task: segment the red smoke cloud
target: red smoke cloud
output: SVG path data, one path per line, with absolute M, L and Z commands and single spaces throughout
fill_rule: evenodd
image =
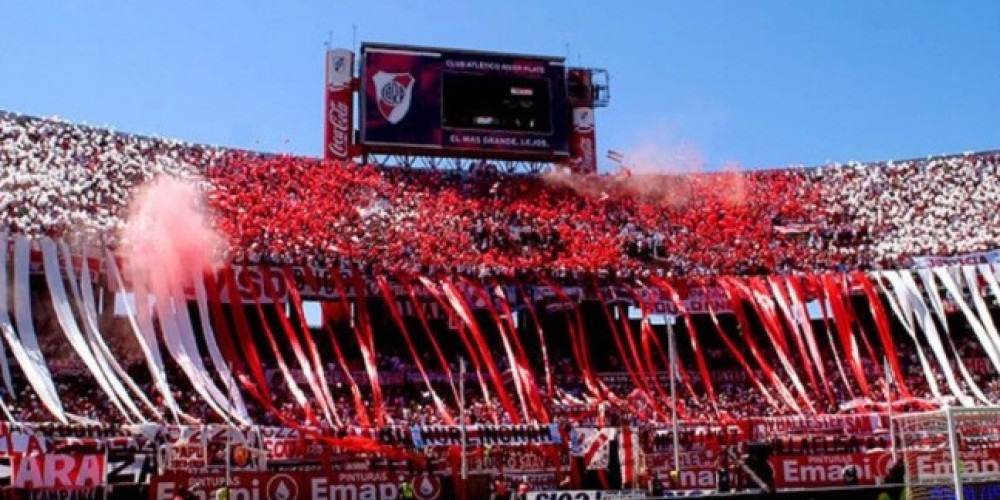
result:
M 210 216 L 202 195 L 196 187 L 195 181 L 179 179 L 164 175 L 154 179 L 139 189 L 135 194 L 129 207 L 127 223 L 122 233 L 123 251 L 126 266 L 133 279 L 145 279 L 154 290 L 166 291 L 178 288 L 189 282 L 193 273 L 213 269 L 220 265 L 225 241 L 212 227 Z

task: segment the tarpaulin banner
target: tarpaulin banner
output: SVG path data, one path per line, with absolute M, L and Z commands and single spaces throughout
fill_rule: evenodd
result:
M 777 489 L 794 489 L 845 486 L 844 473 L 847 467 L 852 466 L 857 470 L 858 485 L 876 485 L 887 475 L 893 463 L 890 451 L 844 454 L 804 455 L 774 455 L 768 460 L 774 474 L 774 484 Z
M 516 484 L 526 479 L 536 489 L 558 488 L 560 482 L 569 473 L 570 467 L 568 451 L 564 445 L 536 445 L 534 446 L 495 446 L 466 449 L 467 469 L 468 474 L 485 474 L 491 477 L 503 477 L 511 484 Z M 423 452 L 431 461 L 443 463 L 447 465 L 443 470 L 448 476 L 459 477 L 461 472 L 461 446 L 437 446 L 424 448 Z
M 751 440 L 768 439 L 778 435 L 787 434 L 840 433 L 844 434 L 868 435 L 874 432 L 888 432 L 888 419 L 887 415 L 871 414 L 823 415 L 754 418 L 747 419 Z
M 561 444 L 561 436 L 557 424 L 540 425 L 534 424 L 504 425 L 474 425 L 466 426 L 466 445 L 471 446 L 510 445 L 528 445 Z M 460 426 L 412 426 L 413 444 L 418 449 L 429 446 L 458 445 L 462 443 Z
M 917 256 L 912 258 L 914 267 L 921 268 L 937 267 L 942 266 L 965 265 L 1000 263 L 1000 250 L 993 250 L 985 252 L 977 252 L 962 254 L 951 256 L 935 256 L 931 255 Z
M 281 500 L 305 499 L 322 500 L 394 500 L 400 498 L 399 485 L 407 477 L 398 473 L 385 471 L 341 472 L 304 471 L 276 472 L 241 472 L 230 474 L 230 498 L 238 499 Z M 226 483 L 226 476 L 224 472 L 205 474 L 172 473 L 154 477 L 149 490 L 151 500 L 172 500 L 176 494 L 182 491 L 199 498 L 213 498 L 216 491 Z M 434 500 L 452 498 L 449 492 L 443 492 L 443 486 L 439 475 L 422 474 L 412 478 L 415 496 L 419 500 Z
M 92 488 L 106 484 L 107 461 L 104 454 L 59 454 L 46 453 L 33 455 L 15 454 L 10 457 L 10 484 L 15 488 L 38 489 L 68 491 Z

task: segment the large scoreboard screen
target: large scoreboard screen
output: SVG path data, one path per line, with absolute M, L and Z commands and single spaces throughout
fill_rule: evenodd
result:
M 518 158 L 558 162 L 568 157 L 571 114 L 567 97 L 564 61 L 560 58 L 365 43 L 362 47 L 362 78 L 360 140 L 366 151 L 377 153 L 429 154 L 447 156 Z

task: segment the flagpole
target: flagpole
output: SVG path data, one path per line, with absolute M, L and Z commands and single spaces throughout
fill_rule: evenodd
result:
M 460 377 L 459 384 L 459 403 L 460 405 L 459 412 L 460 419 L 461 463 L 460 475 L 462 482 L 463 499 L 465 496 L 465 483 L 467 478 L 468 466 L 466 453 L 467 439 L 465 390 L 465 385 L 466 363 L 464 357 L 459 357 L 459 373 Z
M 886 395 L 888 406 L 888 413 L 889 425 L 891 457 L 894 463 L 897 461 L 897 451 L 895 445 L 895 428 L 893 422 L 893 397 L 892 393 L 894 382 L 894 378 L 889 365 L 888 359 L 887 355 L 884 359 L 884 370 L 886 385 Z
M 679 475 L 680 471 L 679 429 L 678 420 L 676 388 L 676 379 L 679 374 L 676 362 L 676 356 L 675 335 L 673 327 L 675 317 L 667 314 L 666 318 L 668 338 L 670 379 L 671 416 L 672 422 L 674 471 Z

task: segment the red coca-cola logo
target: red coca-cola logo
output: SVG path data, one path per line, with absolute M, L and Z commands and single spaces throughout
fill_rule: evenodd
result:
M 328 118 L 331 128 L 331 135 L 329 145 L 331 155 L 335 158 L 344 159 L 349 156 L 348 147 L 351 127 L 350 118 L 351 112 L 350 105 L 341 100 L 341 92 L 331 92 L 329 97 L 330 101 Z

